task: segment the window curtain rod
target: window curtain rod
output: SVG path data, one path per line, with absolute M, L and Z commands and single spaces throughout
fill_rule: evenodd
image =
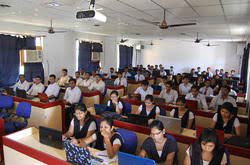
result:
M 17 33 L 5 32 L 1 32 L 0 30 L 0 34 L 4 35 L 8 35 L 22 38 L 23 37 L 46 37 L 46 35 L 32 35 Z
M 90 40 L 84 39 L 86 40 L 76 39 L 77 40 L 81 43 L 82 42 L 96 43 L 104 44 L 103 43 L 103 41 L 95 40 Z

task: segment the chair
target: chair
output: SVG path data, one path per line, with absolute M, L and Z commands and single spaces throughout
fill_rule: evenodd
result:
M 26 127 L 28 123 L 27 119 L 29 119 L 31 114 L 31 104 L 26 102 L 20 102 L 17 107 L 15 116 L 19 117 L 23 117 L 25 121 L 23 122 L 13 121 L 9 121 L 5 122 L 5 130 L 6 134 L 11 133 L 17 131 Z
M 13 97 L 9 96 L 5 96 L 1 95 L 0 98 L 0 109 L 2 109 L 2 112 L 0 114 L 0 118 L 5 118 L 9 116 L 9 115 L 6 110 L 9 109 L 11 109 L 12 108 L 14 104 Z
M 125 103 L 125 114 L 127 114 L 131 113 L 132 109 L 132 105 L 130 103 L 126 102 Z
M 124 141 L 123 146 L 123 152 L 130 153 L 130 154 L 134 154 L 136 151 L 138 141 L 136 133 L 135 133 L 131 131 L 127 131 L 129 130 L 119 128 L 118 130 L 117 128 L 117 132 L 120 134 Z

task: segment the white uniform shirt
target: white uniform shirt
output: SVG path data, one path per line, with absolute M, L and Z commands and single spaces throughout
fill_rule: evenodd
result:
M 189 118 L 187 119 L 191 120 L 194 119 L 194 114 L 191 112 L 189 112 Z M 175 109 L 172 109 L 170 113 L 170 116 L 173 117 L 174 117 Z M 179 114 L 179 118 L 182 118 L 184 116 L 180 116 Z
M 80 76 L 80 78 L 77 78 L 76 81 L 76 86 L 80 86 L 80 83 L 81 85 L 83 80 Z
M 160 71 L 160 76 L 166 76 L 167 75 L 166 71 Z
M 95 80 L 92 84 L 91 82 L 91 85 L 87 88 L 90 90 L 96 90 L 102 92 L 100 93 L 104 93 L 105 89 L 105 84 L 102 80 L 97 83 Z
M 238 107 L 237 106 L 235 99 L 233 97 L 229 96 L 225 99 L 222 98 L 220 94 L 216 96 L 212 99 L 212 100 L 210 104 L 211 109 L 212 108 L 215 108 L 217 111 L 218 105 L 222 105 L 223 103 L 228 102 L 232 103 L 234 107 Z
M 60 88 L 57 83 L 52 83 L 54 84 L 49 84 L 45 92 L 45 94 L 49 97 L 53 95 L 53 96 L 57 97 L 59 93 L 60 89 Z
M 45 88 L 43 84 L 41 83 L 40 82 L 37 86 L 37 84 L 33 84 L 29 91 L 27 93 L 30 95 L 35 96 L 39 94 L 37 93 L 43 93 L 43 92 Z
M 79 85 L 79 86 L 88 87 L 92 84 L 90 83 L 93 83 L 93 80 L 89 78 L 90 79 L 84 79 Z
M 64 100 L 65 100 L 70 103 L 72 104 L 74 103 L 78 103 L 80 101 L 81 95 L 81 91 L 76 85 L 76 88 L 75 86 L 72 90 L 71 87 L 69 87 L 67 88 L 64 96 Z
M 58 81 L 58 85 L 61 86 L 65 86 L 66 82 L 67 84 L 69 80 L 69 76 L 64 76 L 60 77 L 60 79 Z
M 179 85 L 179 93 L 182 95 L 186 95 L 187 94 L 191 91 L 192 85 L 191 83 L 186 84 L 182 83 Z
M 206 110 L 208 109 L 208 107 L 205 96 L 201 94 L 198 94 L 195 98 L 192 93 L 188 93 L 185 97 L 186 100 L 193 100 L 198 101 L 198 108 L 202 108 Z
M 141 81 L 145 80 L 145 76 L 142 74 L 138 75 L 137 73 L 135 76 L 135 81 Z
M 177 97 L 178 99 L 178 94 L 176 90 L 171 89 L 170 92 L 167 93 L 165 88 L 164 90 L 162 90 L 159 96 L 160 98 L 164 98 L 166 103 L 176 103 Z
M 16 87 L 17 88 L 21 90 L 25 90 L 27 92 L 30 86 L 30 83 L 27 81 L 26 80 L 22 83 L 21 83 L 20 79 L 15 85 L 14 87 L 14 91 L 16 91 Z
M 135 94 L 140 94 L 141 96 L 141 101 L 144 101 L 146 96 L 146 95 L 150 95 L 148 94 L 153 95 L 153 88 L 149 86 L 145 92 L 142 87 L 138 87 L 134 93 Z
M 213 95 L 213 89 L 210 87 L 207 88 L 205 85 L 204 87 L 200 88 L 199 92 L 204 95 L 206 96 L 210 96 Z
M 141 113 L 143 106 L 144 105 L 140 105 L 138 109 L 138 113 Z M 160 109 L 157 105 L 156 107 L 156 111 L 154 112 L 159 113 L 160 113 Z M 147 117 L 149 115 L 151 111 L 147 111 L 146 109 Z
M 131 75 L 128 71 L 127 73 L 123 72 L 122 77 L 126 78 L 127 80 L 127 77 L 131 77 Z
M 116 78 L 114 82 L 114 85 L 117 86 L 121 85 L 127 87 L 127 80 L 128 79 L 124 78 L 119 79 L 121 78 Z
M 233 125 L 235 128 L 240 126 L 240 123 L 238 118 L 236 117 L 234 121 Z M 218 118 L 218 113 L 215 113 L 213 117 L 213 121 L 216 122 L 217 122 Z M 223 127 L 225 127 L 227 124 L 228 123 L 224 123 Z

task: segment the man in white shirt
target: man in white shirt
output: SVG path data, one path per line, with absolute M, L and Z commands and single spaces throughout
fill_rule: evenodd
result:
M 70 79 L 68 75 L 67 76 L 68 70 L 66 69 L 62 69 L 62 75 L 58 81 L 58 85 L 61 86 L 65 86 L 66 82 L 67 84 L 69 80 Z
M 64 96 L 64 102 L 66 105 L 70 105 L 75 103 L 79 103 L 81 96 L 81 91 L 76 85 L 76 80 L 74 79 L 70 79 L 69 82 L 69 86 L 71 86 L 67 88 Z
M 125 67 L 124 70 L 122 77 L 127 79 L 127 77 L 131 77 L 132 76 L 128 71 L 128 67 Z
M 43 84 L 41 82 L 41 77 L 40 76 L 36 76 L 34 82 L 32 86 L 28 91 L 27 94 L 33 96 L 37 96 L 39 92 L 40 93 L 44 93 L 43 92 L 45 88 Z
M 83 67 L 82 69 L 81 67 L 80 72 L 80 77 L 83 79 L 85 79 L 85 74 L 86 74 Z
M 208 77 L 211 78 L 213 77 L 213 74 L 210 67 L 207 68 Z
M 81 84 L 83 80 L 80 76 L 80 72 L 78 71 L 75 72 L 76 86 L 80 86 L 80 84 Z
M 148 95 L 153 95 L 153 88 L 149 86 L 149 82 L 145 80 L 143 80 L 140 87 L 138 87 L 134 93 L 135 94 L 139 94 L 141 97 L 141 101 L 144 101 L 146 96 L 146 95 L 150 94 Z
M 138 81 L 136 82 L 141 81 L 145 80 L 145 76 L 142 74 L 141 70 L 138 70 L 136 75 L 135 76 L 135 81 Z
M 178 97 L 178 94 L 176 90 L 172 89 L 172 85 L 173 86 L 171 81 L 169 81 L 165 83 L 165 89 L 162 90 L 159 96 L 160 98 L 164 98 L 166 103 L 171 103 L 175 104 Z
M 192 86 L 191 91 L 191 93 L 188 93 L 185 97 L 186 100 L 194 100 L 198 102 L 198 108 L 201 109 L 207 110 L 208 108 L 208 107 L 205 96 L 201 94 L 200 94 L 197 86 Z
M 111 67 L 109 72 L 106 78 L 110 79 L 114 76 L 116 76 L 116 75 L 115 71 L 113 67 Z
M 210 104 L 210 108 L 212 109 L 216 109 L 217 111 L 218 107 L 219 106 L 223 104 L 223 103 L 228 102 L 232 103 L 234 107 L 238 107 L 237 106 L 235 99 L 233 97 L 229 96 L 229 91 L 232 89 L 228 86 L 222 86 L 221 89 L 220 94 L 219 94 L 213 98 Z
M 87 88 L 90 90 L 100 91 L 102 94 L 105 92 L 105 84 L 102 79 L 100 74 L 96 74 L 96 81 L 95 81 L 92 83 L 91 83 L 90 87 Z
M 30 86 L 30 83 L 29 82 L 25 80 L 25 76 L 22 74 L 19 75 L 19 80 L 14 86 L 14 90 L 15 92 L 17 88 L 21 90 L 25 90 L 27 92 Z
M 179 93 L 180 95 L 184 95 L 188 94 L 191 90 L 192 85 L 193 84 L 189 83 L 189 79 L 186 75 L 183 80 L 183 84 L 182 82 L 179 86 Z
M 90 79 L 93 79 L 91 80 L 96 81 L 96 72 L 94 70 L 91 72 L 92 74 L 90 77 Z
M 210 86 L 210 80 L 206 80 L 205 82 L 205 86 L 200 88 L 199 92 L 207 97 L 214 95 L 213 94 L 213 90 Z
M 118 74 L 118 78 L 115 79 L 114 84 L 116 86 L 122 86 L 127 87 L 127 79 L 122 77 L 122 73 L 120 72 L 118 72 L 117 76 Z
M 160 76 L 166 76 L 167 74 L 165 70 L 164 72 L 164 67 L 160 67 Z
M 78 85 L 81 86 L 86 87 L 90 87 L 90 86 L 93 81 L 90 77 L 90 73 L 88 72 L 85 73 L 85 79 Z
M 170 72 L 168 72 L 172 75 L 174 75 L 174 67 L 172 66 L 170 66 Z
M 56 99 L 54 98 L 58 97 L 60 89 L 60 88 L 56 82 L 56 76 L 53 74 L 52 73 L 49 77 L 50 84 L 48 86 L 45 92 L 45 93 L 49 98 L 50 99 Z

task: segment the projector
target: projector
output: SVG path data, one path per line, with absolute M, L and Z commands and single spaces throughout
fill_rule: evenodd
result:
M 87 10 L 85 11 L 78 11 L 76 15 L 76 18 L 79 19 L 93 19 L 97 21 L 104 22 L 106 22 L 107 19 L 106 16 L 99 12 L 95 10 Z

